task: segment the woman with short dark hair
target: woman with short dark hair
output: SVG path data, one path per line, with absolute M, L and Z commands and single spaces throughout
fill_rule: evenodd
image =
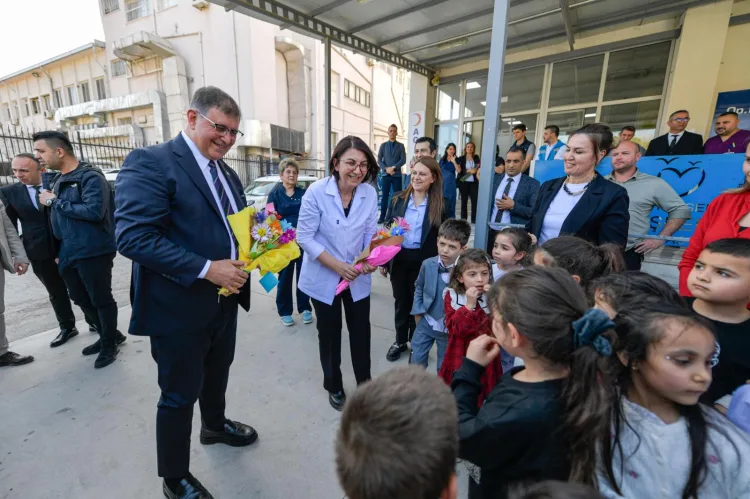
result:
M 302 202 L 297 229 L 297 241 L 305 253 L 298 288 L 310 296 L 316 312 L 320 357 L 324 373 L 324 387 L 329 393 L 329 402 L 333 408 L 341 411 L 346 399 L 340 367 L 341 357 L 342 303 L 348 329 L 353 368 L 357 384 L 370 380 L 370 304 L 371 278 L 370 274 L 377 269 L 364 262 L 361 272 L 352 264 L 376 234 L 378 217 L 377 192 L 368 182 L 377 177 L 379 168 L 373 153 L 362 140 L 354 136 L 348 136 L 341 140 L 334 150 L 329 163 L 329 176 L 314 183 L 307 190 Z M 350 287 L 337 296 L 336 289 L 342 279 L 350 282 Z
M 608 126 L 601 124 L 589 124 L 579 129 L 570 136 L 564 160 L 565 177 L 550 180 L 542 183 L 530 218 L 525 229 L 536 237 L 539 244 L 562 235 L 576 236 L 598 245 L 606 243 L 613 243 L 624 248 L 627 241 L 629 220 L 629 196 L 624 188 L 607 180 L 596 172 L 596 167 L 607 154 L 613 142 L 613 134 Z

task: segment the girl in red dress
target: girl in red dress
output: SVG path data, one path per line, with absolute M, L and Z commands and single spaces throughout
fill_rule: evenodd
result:
M 483 334 L 492 336 L 490 317 L 490 310 L 486 300 L 486 295 L 492 282 L 492 271 L 490 258 L 484 251 L 477 249 L 468 249 L 459 256 L 451 274 L 451 278 L 444 292 L 445 323 L 449 336 L 448 343 L 439 375 L 447 384 L 451 383 L 455 371 L 459 369 L 471 341 Z M 479 406 L 496 384 L 502 374 L 502 370 L 499 357 L 488 365 L 481 378 L 482 387 L 479 398 Z

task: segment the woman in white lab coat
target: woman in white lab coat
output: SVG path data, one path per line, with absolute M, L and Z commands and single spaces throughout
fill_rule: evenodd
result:
M 333 152 L 329 165 L 329 176 L 312 184 L 303 198 L 297 228 L 297 241 L 305 252 L 298 287 L 311 298 L 316 313 L 320 355 L 324 376 L 324 387 L 329 393 L 329 403 L 337 410 L 341 410 L 346 399 L 340 369 L 341 357 L 342 303 L 348 329 L 354 374 L 358 385 L 370 379 L 370 310 L 371 274 L 376 268 L 365 263 L 360 272 L 352 264 L 376 233 L 378 215 L 377 192 L 369 182 L 378 176 L 379 167 L 373 153 L 362 140 L 354 136 L 348 136 L 340 141 Z M 339 295 L 335 295 L 336 287 L 342 279 L 350 282 L 349 288 Z

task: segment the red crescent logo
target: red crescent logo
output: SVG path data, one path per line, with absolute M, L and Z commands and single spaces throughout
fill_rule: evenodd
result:
M 417 118 L 417 122 L 412 126 L 419 126 L 422 120 L 422 117 L 420 113 L 414 113 L 414 114 Z

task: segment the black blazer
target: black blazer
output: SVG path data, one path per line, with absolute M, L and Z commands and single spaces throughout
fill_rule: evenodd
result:
M 429 216 L 429 205 L 427 206 L 423 220 L 421 238 L 421 261 L 433 257 L 437 255 L 437 238 L 439 227 L 430 225 Z M 409 200 L 398 197 L 403 191 L 394 194 L 392 201 L 388 204 L 388 208 L 386 213 L 385 222 L 387 224 L 391 223 L 396 217 L 404 217 L 406 209 Z M 446 212 L 447 200 L 443 198 L 444 208 L 441 219 L 441 223 L 449 217 Z
M 608 180 L 598 174 L 586 190 L 579 201 L 567 217 L 562 226 L 560 235 L 570 235 L 579 237 L 598 245 L 606 243 L 614 243 L 624 248 L 627 241 L 629 221 L 629 198 L 626 189 Z M 541 233 L 544 218 L 553 200 L 562 187 L 565 177 L 547 181 L 542 184 L 533 209 L 532 217 L 526 225 L 526 230 L 539 238 Z
M 459 170 L 457 170 L 457 179 L 459 179 L 466 174 L 466 155 L 459 156 L 461 157 L 456 158 L 456 162 L 459 167 Z M 475 154 L 473 158 L 475 164 L 475 168 L 480 168 L 480 156 Z
M 668 146 L 669 144 L 669 134 L 662 135 L 654 139 L 650 142 L 646 151 L 645 156 L 685 155 L 696 155 L 704 153 L 703 144 L 703 138 L 701 135 L 685 131 L 683 135 L 675 146 L 675 149 L 670 155 Z
M 21 220 L 22 230 L 22 239 L 25 250 L 30 260 L 41 260 L 56 257 L 56 252 L 49 219 L 49 209 L 45 207 L 43 212 L 36 208 L 30 199 L 26 185 L 20 182 L 0 188 L 0 199 L 6 207 L 7 213 L 13 225 L 17 229 L 17 222 Z

